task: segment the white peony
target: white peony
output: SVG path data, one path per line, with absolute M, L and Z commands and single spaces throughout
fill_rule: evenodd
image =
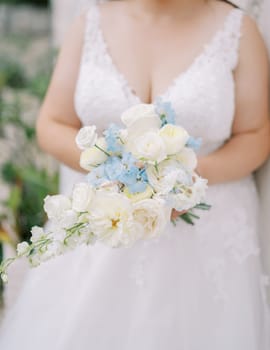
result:
M 58 194 L 60 195 L 48 196 L 44 199 L 44 209 L 47 214 L 49 219 L 56 219 L 56 220 L 60 219 L 63 215 L 65 211 L 71 209 L 71 202 L 69 198 L 63 195 Z
M 78 133 L 75 140 L 77 145 L 81 150 L 86 150 L 84 149 L 90 148 L 95 145 L 95 144 L 97 140 L 96 126 L 86 126 L 82 128 L 81 128 Z
M 29 244 L 26 242 L 21 242 L 23 243 L 19 243 L 17 246 L 17 254 L 18 256 L 22 256 L 29 252 Z
M 147 239 L 156 237 L 163 233 L 165 227 L 170 220 L 170 211 L 168 211 L 163 200 L 157 199 L 146 199 L 141 201 L 134 203 L 134 207 L 133 214 L 134 218 L 140 225 L 143 231 L 143 238 Z
M 107 160 L 108 156 L 106 153 L 106 150 L 107 146 L 106 141 L 104 137 L 102 137 L 97 140 L 96 144 L 97 145 L 90 148 L 85 149 L 81 154 L 80 159 L 80 166 L 84 169 L 88 171 L 90 171 L 94 168 L 103 163 Z
M 72 196 L 72 209 L 78 212 L 87 212 L 93 199 L 95 194 L 94 188 L 90 185 L 87 183 L 79 183 L 74 186 Z
M 132 206 L 130 201 L 123 195 L 115 193 L 99 192 L 96 197 L 95 203 L 94 203 L 89 215 L 89 218 L 93 232 L 97 237 L 97 239 L 112 247 L 118 247 L 122 245 L 127 246 L 132 245 L 136 240 L 140 238 L 140 231 L 136 229 L 132 214 Z
M 186 147 L 185 147 L 181 150 L 182 151 L 173 158 L 179 161 L 186 169 L 190 171 L 194 171 L 197 166 L 197 158 L 196 154 L 193 149 Z
M 32 227 L 31 232 L 32 235 L 30 240 L 32 241 L 30 242 L 34 242 L 33 243 L 37 241 L 45 235 L 45 233 L 43 229 L 43 228 L 37 226 L 33 226 L 35 227 Z
M 159 117 L 155 110 L 155 106 L 151 104 L 137 104 L 139 105 L 132 106 L 121 115 L 121 119 L 125 126 L 129 128 L 136 122 L 148 119 L 155 123 L 156 124 L 158 128 L 161 124 L 161 122 Z
M 160 162 L 165 159 L 167 155 L 166 152 L 164 143 L 161 137 L 156 132 L 150 131 L 138 137 L 139 138 L 131 139 L 127 144 L 127 150 L 131 152 L 138 159 L 147 161 L 151 163 Z
M 165 143 L 166 149 L 167 154 L 170 155 L 175 154 L 181 151 L 187 143 L 189 136 L 186 130 L 180 126 L 173 125 L 171 124 L 167 124 L 160 129 L 159 134 Z

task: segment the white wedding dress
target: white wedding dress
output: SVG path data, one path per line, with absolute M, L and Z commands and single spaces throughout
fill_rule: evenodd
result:
M 252 175 L 238 181 L 210 186 L 206 201 L 212 205 L 211 211 L 201 213 L 201 219 L 192 227 L 180 221 L 176 227 L 170 224 L 165 235 L 154 241 L 140 242 L 131 248 L 111 249 L 100 244 L 93 247 L 82 247 L 71 253 L 58 258 L 30 271 L 22 292 L 17 302 L 7 315 L 1 329 L 0 350 L 151 350 L 270 350 L 270 333 L 269 310 L 266 303 L 265 290 L 268 279 L 261 271 L 260 254 L 257 236 L 257 217 L 258 207 L 256 190 Z M 240 9 L 233 9 L 207 45 L 186 71 L 180 74 L 160 97 L 172 103 L 177 115 L 177 123 L 182 124 L 194 136 L 203 138 L 202 155 L 218 149 L 230 136 L 235 109 L 234 80 L 232 72 L 237 63 L 243 13 Z M 111 122 L 119 122 L 119 116 L 127 107 L 141 102 L 115 65 L 106 45 L 99 22 L 99 7 L 93 6 L 88 11 L 85 41 L 75 99 L 76 109 L 83 124 L 96 124 L 101 132 Z M 74 182 L 84 180 L 82 175 L 66 169 L 64 191 L 69 194 Z

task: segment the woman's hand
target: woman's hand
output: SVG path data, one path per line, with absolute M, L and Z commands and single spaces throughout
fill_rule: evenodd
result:
M 171 216 L 171 221 L 174 221 L 178 219 L 179 217 L 180 216 L 188 212 L 186 211 L 177 211 L 176 209 L 172 209 Z

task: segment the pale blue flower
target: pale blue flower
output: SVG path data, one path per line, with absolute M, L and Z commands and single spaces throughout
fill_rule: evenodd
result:
M 171 103 L 169 102 L 163 102 L 161 98 L 157 98 L 155 104 L 156 109 L 155 109 L 157 114 L 158 114 L 162 122 L 162 126 L 166 125 L 167 124 L 175 124 L 176 115 Z
M 146 171 L 144 168 L 142 169 L 137 168 L 137 174 L 135 179 L 134 177 L 134 181 L 135 182 L 131 183 L 127 186 L 130 193 L 134 193 L 143 192 L 146 190 L 148 182 L 148 179 Z
M 104 135 L 106 140 L 107 146 L 107 150 L 110 152 L 121 152 L 123 148 L 123 146 L 121 143 L 119 136 L 120 127 L 115 124 L 111 124 L 104 132 Z
M 190 148 L 191 148 L 196 151 L 199 150 L 202 144 L 202 140 L 201 138 L 197 138 L 197 139 L 190 136 L 187 142 L 186 146 Z
M 121 160 L 120 158 L 116 156 L 112 156 L 111 158 L 110 156 L 104 164 L 105 168 L 105 173 L 109 180 L 114 181 L 118 181 L 120 176 L 123 172 L 125 170 Z
M 135 183 L 128 186 L 128 189 L 131 194 L 143 192 L 146 190 L 147 186 L 146 182 L 138 181 L 136 182 Z
M 135 165 L 138 161 L 131 153 L 127 152 L 124 152 L 122 156 L 122 162 L 123 170 L 119 177 L 119 181 L 126 185 L 127 186 L 134 184 L 137 180 L 137 178 L 139 174 L 139 168 Z
M 105 182 L 108 181 L 108 177 L 106 175 L 105 170 L 105 166 L 106 165 L 102 164 L 101 165 L 95 168 L 87 175 L 87 179 L 88 183 L 95 187 L 97 187 L 101 185 Z

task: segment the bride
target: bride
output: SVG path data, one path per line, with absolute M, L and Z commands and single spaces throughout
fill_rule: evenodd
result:
M 82 247 L 71 253 L 48 262 L 30 272 L 19 299 L 1 325 L 0 348 L 4 350 L 76 350 L 138 350 L 266 350 L 270 348 L 270 320 L 265 295 L 266 277 L 262 274 L 257 234 L 258 199 L 252 173 L 268 158 L 270 147 L 268 112 L 268 64 L 265 46 L 254 22 L 244 12 L 225 1 L 210 0 L 125 0 L 92 6 L 75 21 L 61 50 L 50 85 L 37 122 L 38 139 L 42 148 L 74 170 L 68 170 L 65 176 L 68 193 L 74 183 L 84 178 L 79 165 L 79 153 L 74 140 L 78 129 L 84 124 L 96 124 L 100 132 L 111 122 L 119 122 L 119 116 L 126 108 L 139 103 L 152 103 L 159 99 L 171 102 L 177 114 L 177 121 L 193 135 L 204 139 L 199 155 L 198 172 L 209 180 L 208 201 L 213 207 L 192 227 L 182 222 L 168 228 L 169 233 L 154 241 L 142 242 L 131 248 L 114 250 L 104 246 Z M 173 210 L 172 217 L 182 214 Z

